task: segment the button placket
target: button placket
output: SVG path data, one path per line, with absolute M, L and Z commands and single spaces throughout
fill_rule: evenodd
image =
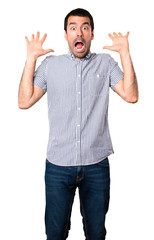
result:
M 76 163 L 80 163 L 81 165 L 81 158 L 80 160 L 81 150 L 81 101 L 82 93 L 81 95 L 82 84 L 81 67 L 81 62 L 79 62 L 77 66 L 77 74 L 76 85 L 76 89 L 77 93 L 76 91 L 77 103 L 77 114 L 76 131 Z

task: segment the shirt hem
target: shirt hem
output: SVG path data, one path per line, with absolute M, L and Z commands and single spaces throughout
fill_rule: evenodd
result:
M 84 159 L 84 162 L 86 162 L 86 164 L 80 163 L 82 164 L 70 164 L 72 165 L 68 164 L 64 164 L 66 165 L 59 164 L 59 163 L 55 161 L 51 161 L 50 159 L 50 155 L 47 155 L 46 158 L 49 162 L 55 165 L 60 166 L 68 167 L 71 166 L 69 167 L 74 166 L 86 166 L 93 165 L 99 163 L 99 162 L 104 160 L 105 158 L 111 156 L 109 155 L 114 154 L 114 151 L 112 150 L 113 151 L 107 154 L 102 157 L 98 158 L 96 161 L 88 162 L 87 163 Z

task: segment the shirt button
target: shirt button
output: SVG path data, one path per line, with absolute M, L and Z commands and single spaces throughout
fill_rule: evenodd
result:
M 80 74 L 78 74 L 78 77 L 80 77 Z
M 79 106 L 78 109 L 79 110 L 80 110 Z
M 79 127 L 80 127 L 80 124 L 76 125 Z
M 80 92 L 77 93 L 80 94 Z

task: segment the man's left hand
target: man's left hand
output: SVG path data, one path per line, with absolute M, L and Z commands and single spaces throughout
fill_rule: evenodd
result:
M 129 45 L 128 40 L 129 32 L 126 32 L 128 33 L 124 36 L 119 32 L 118 34 L 114 32 L 113 34 L 108 34 L 109 37 L 112 41 L 112 46 L 104 46 L 103 49 L 107 49 L 109 50 L 118 52 L 120 54 L 123 52 L 129 52 Z

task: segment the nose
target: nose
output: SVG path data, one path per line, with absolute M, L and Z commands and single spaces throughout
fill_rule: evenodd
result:
M 83 29 L 79 28 L 77 30 L 77 36 L 81 36 L 80 37 L 83 35 L 82 30 Z

